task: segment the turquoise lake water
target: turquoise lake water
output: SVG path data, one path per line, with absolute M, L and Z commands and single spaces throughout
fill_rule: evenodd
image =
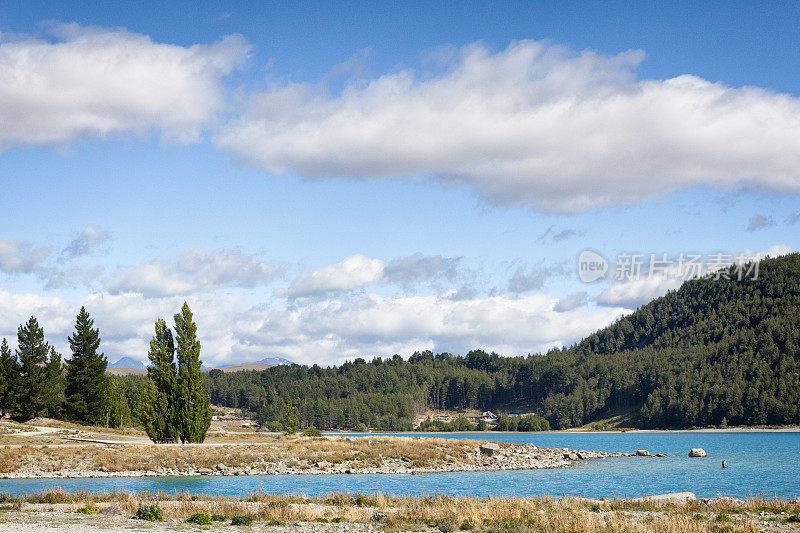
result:
M 423 434 L 446 438 L 469 438 L 507 442 L 530 442 L 540 446 L 620 452 L 633 452 L 638 449 L 670 454 L 665 458 L 619 458 L 585 461 L 574 467 L 564 469 L 491 472 L 473 472 L 415 475 L 304 475 L 208 477 L 0 480 L 0 492 L 19 494 L 58 488 L 70 491 L 92 491 L 107 492 L 115 489 L 136 492 L 144 491 L 191 492 L 236 496 L 251 492 L 322 494 L 337 491 L 424 495 L 444 493 L 462 495 L 536 495 L 600 497 L 623 496 L 634 497 L 649 494 L 691 491 L 702 497 L 726 496 L 742 498 L 757 496 L 789 498 L 800 495 L 800 432 L 627 432 L 623 433 L 443 434 Z M 704 448 L 709 455 L 705 458 L 688 458 L 688 450 L 696 447 Z M 727 460 L 728 470 L 721 469 L 722 459 Z

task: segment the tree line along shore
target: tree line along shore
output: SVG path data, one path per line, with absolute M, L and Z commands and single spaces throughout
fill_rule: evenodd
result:
M 175 334 L 160 317 L 155 324 L 155 333 L 150 343 L 148 375 L 147 380 L 132 389 L 121 386 L 122 381 L 106 373 L 108 361 L 99 350 L 101 340 L 92 318 L 83 306 L 78 313 L 73 334 L 67 337 L 72 355 L 62 366 L 61 356 L 45 339 L 44 330 L 33 316 L 18 328 L 17 347 L 13 355 L 5 337 L 0 344 L 0 410 L 14 419 L 24 421 L 40 416 L 86 424 L 113 427 L 128 427 L 135 420 L 155 443 L 203 443 L 211 421 L 211 408 L 202 373 L 197 329 L 189 306 L 185 302 L 179 313 L 174 314 Z M 129 396 L 132 390 L 136 397 L 136 410 L 133 419 Z
M 413 430 L 416 414 L 428 410 L 491 410 L 498 413 L 529 413 L 520 429 L 521 417 L 500 417 L 503 430 L 533 430 L 577 428 L 616 415 L 623 427 L 649 429 L 800 425 L 800 253 L 760 261 L 758 278 L 738 279 L 732 270 L 685 282 L 680 289 L 655 300 L 571 346 L 525 357 L 506 357 L 476 349 L 462 356 L 422 351 L 407 357 L 356 359 L 335 367 L 280 365 L 262 370 L 225 373 L 219 370 L 199 373 L 199 347 L 187 357 L 186 345 L 170 346 L 165 323 L 155 331 L 147 376 L 105 376 L 106 359 L 99 352 L 99 333 L 78 320 L 70 344 L 73 354 L 62 371 L 59 355 L 44 341 L 44 335 L 35 317 L 20 327 L 15 355 L 4 342 L 0 359 L 0 409 L 20 419 L 41 415 L 93 424 L 147 427 L 154 440 L 198 439 L 207 416 L 205 394 L 214 405 L 238 409 L 267 429 L 286 431 L 286 399 L 291 399 L 296 428 L 401 431 Z M 71 344 L 91 330 L 95 334 L 81 346 L 94 346 L 91 357 L 78 357 L 82 349 Z M 431 429 L 480 429 L 476 424 L 438 427 L 432 420 Z M 182 400 L 191 390 L 195 401 Z M 174 350 L 178 363 L 169 357 Z

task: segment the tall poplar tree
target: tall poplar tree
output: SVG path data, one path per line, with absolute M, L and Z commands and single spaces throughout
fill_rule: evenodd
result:
M 179 434 L 182 442 L 195 443 L 202 443 L 210 426 L 211 416 L 210 399 L 205 390 L 200 357 L 200 344 L 196 334 L 197 328 L 188 305 L 184 302 L 180 313 L 174 315 L 177 346 L 178 373 L 177 380 L 177 418 L 179 426 Z
M 67 418 L 78 422 L 97 425 L 105 423 L 110 409 L 109 392 L 109 378 L 106 374 L 107 360 L 103 353 L 97 353 L 100 343 L 99 330 L 93 328 L 93 321 L 86 309 L 82 306 L 76 318 L 75 331 L 68 339 L 73 356 L 66 364 L 65 394 L 66 398 L 65 410 Z
M 156 442 L 175 441 L 179 436 L 176 415 L 176 386 L 177 378 L 174 357 L 175 348 L 172 333 L 163 319 L 158 319 L 155 324 L 155 334 L 150 343 L 150 350 L 148 355 L 151 363 L 148 367 L 148 381 L 144 391 L 141 414 L 141 420 L 150 439 Z
M 44 391 L 47 378 L 47 370 L 46 365 L 50 348 L 49 344 L 44 340 L 44 331 L 32 315 L 27 323 L 18 327 L 18 346 L 16 353 L 19 364 L 19 372 L 14 389 L 14 410 L 20 419 L 28 420 L 40 414 L 46 406 Z

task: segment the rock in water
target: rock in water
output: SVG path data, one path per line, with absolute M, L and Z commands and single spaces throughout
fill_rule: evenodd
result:
M 692 457 L 706 457 L 707 455 L 706 451 L 704 449 L 700 448 L 692 448 L 687 456 Z
M 489 442 L 491 443 L 485 443 L 481 445 L 479 449 L 482 454 L 490 456 L 497 454 L 500 450 L 500 446 L 498 444 Z
M 637 450 L 636 452 L 636 456 L 642 456 L 646 457 L 650 455 L 648 450 Z

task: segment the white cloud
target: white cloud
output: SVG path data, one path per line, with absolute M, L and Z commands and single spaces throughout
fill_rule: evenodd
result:
M 431 296 L 388 298 L 372 294 L 321 301 L 299 308 L 288 303 L 250 307 L 237 296 L 214 294 L 149 298 L 141 294 L 93 294 L 81 302 L 23 294 L 14 294 L 0 287 L 0 336 L 6 336 L 13 347 L 16 339 L 16 326 L 34 314 L 45 330 L 47 340 L 65 355 L 69 354 L 66 338 L 71 333 L 79 307 L 84 304 L 100 330 L 101 348 L 112 362 L 126 355 L 145 361 L 155 319 L 162 317 L 170 323 L 183 301 L 187 299 L 194 314 L 202 347 L 201 356 L 207 366 L 257 360 L 274 354 L 302 363 L 332 364 L 356 357 L 387 356 L 397 353 L 406 356 L 419 349 L 445 350 L 460 354 L 474 348 L 482 348 L 509 355 L 530 353 L 572 342 L 608 324 L 622 313 L 622 309 L 575 310 L 558 313 L 553 308 L 557 300 L 541 293 L 514 299 L 502 296 L 456 300 Z
M 562 298 L 555 304 L 554 309 L 557 312 L 562 312 L 571 311 L 585 305 L 587 302 L 587 294 L 584 290 L 580 292 L 574 293 Z
M 25 241 L 19 240 L 9 240 L 0 238 L 0 271 L 8 273 L 30 273 L 39 269 L 42 261 L 46 259 L 49 254 L 49 250 L 45 247 L 39 247 Z
M 249 47 L 241 36 L 229 36 L 214 44 L 185 47 L 153 42 L 149 37 L 124 30 L 81 27 L 75 24 L 56 24 L 52 28 L 55 41 L 29 39 L 0 43 L 0 150 L 12 145 L 22 146 L 64 144 L 83 137 L 103 137 L 122 132 L 145 134 L 156 131 L 166 138 L 184 142 L 197 140 L 199 133 L 224 103 L 220 80 L 242 61 Z
M 64 287 L 68 287 L 89 286 L 99 280 L 103 273 L 103 268 L 98 266 L 94 267 L 71 266 L 66 268 L 52 269 L 44 288 L 47 290 L 56 289 Z
M 774 258 L 786 255 L 794 252 L 794 248 L 790 245 L 784 244 L 778 244 L 772 246 L 765 251 L 757 252 L 754 254 L 760 259 L 770 258 Z M 755 252 L 748 251 L 745 253 L 749 254 L 753 254 Z
M 428 74 L 405 70 L 351 83 L 338 94 L 328 94 L 323 87 L 293 83 L 253 96 L 239 118 L 225 125 L 215 137 L 215 145 L 272 174 L 296 172 L 305 177 L 346 177 L 355 179 L 428 178 L 443 183 L 471 187 L 489 201 L 515 205 L 530 205 L 546 211 L 575 212 L 598 206 L 640 201 L 698 185 L 731 188 L 744 186 L 796 191 L 800 189 L 800 99 L 753 87 L 734 88 L 686 74 L 667 80 L 637 80 L 636 69 L 645 54 L 636 50 L 610 57 L 591 52 L 578 53 L 541 42 L 521 41 L 496 54 L 477 44 L 463 48 L 445 71 Z
M 678 289 L 685 280 L 679 277 L 642 276 L 640 279 L 615 283 L 600 293 L 596 300 L 601 305 L 615 307 L 624 307 L 630 309 L 634 309 L 649 302 L 654 299 L 663 296 L 670 290 Z
M 370 285 L 382 281 L 386 265 L 384 261 L 367 257 L 361 254 L 355 254 L 340 262 L 328 265 L 315 270 L 309 276 L 297 278 L 291 282 L 288 291 L 289 297 L 294 298 L 323 295 L 330 292 L 347 291 Z
M 46 297 L 34 294 L 21 294 L 13 293 L 6 288 L 0 287 L 0 337 L 6 338 L 11 346 L 16 346 L 17 326 L 27 321 L 30 316 L 36 316 L 41 326 L 44 324 L 47 340 L 52 342 L 51 332 L 48 328 L 58 332 L 65 331 L 69 324 L 67 309 L 62 299 L 54 297 Z M 62 340 L 66 344 L 66 334 Z
M 580 233 L 575 229 L 569 228 L 555 232 L 553 226 L 549 226 L 543 233 L 538 236 L 535 242 L 542 244 L 553 244 L 572 238 Z
M 408 286 L 440 278 L 453 280 L 457 275 L 457 266 L 460 259 L 443 257 L 439 255 L 427 256 L 417 253 L 412 255 L 388 261 L 367 257 L 361 254 L 355 254 L 341 261 L 317 269 L 307 276 L 298 277 L 292 281 L 286 293 L 291 298 L 319 297 L 333 293 L 350 291 L 378 284 L 384 285 L 393 283 Z
M 756 214 L 750 218 L 747 229 L 747 231 L 751 232 L 770 227 L 777 225 L 774 220 L 771 216 L 767 216 Z
M 407 285 L 427 281 L 439 277 L 454 280 L 458 273 L 457 269 L 460 259 L 444 257 L 440 255 L 427 256 L 418 253 L 391 261 L 385 266 L 384 277 L 389 282 L 395 282 Z
M 616 281 L 598 295 L 596 299 L 598 304 L 606 306 L 634 309 L 664 295 L 670 290 L 676 290 L 690 277 L 696 277 L 697 272 L 692 271 L 689 275 L 690 267 L 680 267 L 675 263 L 664 270 L 662 274 L 650 276 L 644 269 L 641 275 L 629 280 Z M 791 253 L 794 249 L 786 243 L 772 246 L 764 251 L 755 252 L 748 250 L 742 252 L 745 262 L 756 259 L 774 258 Z M 713 253 L 700 258 L 703 260 L 701 275 L 707 274 L 713 265 Z M 722 262 L 727 265 L 736 264 L 738 260 L 739 254 L 722 254 L 728 258 Z M 614 272 L 615 268 L 611 267 L 610 273 Z
M 253 287 L 265 285 L 273 281 L 281 268 L 275 264 L 264 262 L 254 257 L 230 252 L 217 252 L 207 253 L 197 248 L 175 254 L 167 259 L 156 259 L 128 270 L 120 269 L 110 278 L 104 281 L 105 288 L 112 294 L 131 292 L 144 294 L 146 296 L 164 296 L 188 294 L 200 291 L 209 291 L 224 287 Z
M 559 313 L 553 310 L 555 300 L 546 295 L 538 294 L 521 298 L 495 297 L 458 300 L 429 296 L 386 298 L 371 293 L 350 298 L 326 300 L 299 308 L 267 308 L 250 310 L 237 320 L 236 344 L 231 352 L 250 354 L 250 358 L 265 353 L 276 354 L 304 363 L 333 363 L 356 357 L 387 356 L 397 353 L 407 355 L 418 349 L 432 349 L 463 353 L 472 348 L 483 348 L 510 355 L 535 352 L 574 341 L 614 320 L 622 313 L 623 309 L 602 309 L 594 311 L 570 311 Z
M 73 239 L 62 251 L 62 255 L 68 259 L 72 259 L 90 254 L 100 246 L 107 241 L 108 237 L 107 233 L 92 225 L 87 225 L 82 232 Z
M 533 269 L 526 273 L 522 268 L 518 268 L 510 280 L 508 286 L 508 291 L 514 293 L 522 293 L 540 289 L 551 275 L 550 272 L 544 269 Z

